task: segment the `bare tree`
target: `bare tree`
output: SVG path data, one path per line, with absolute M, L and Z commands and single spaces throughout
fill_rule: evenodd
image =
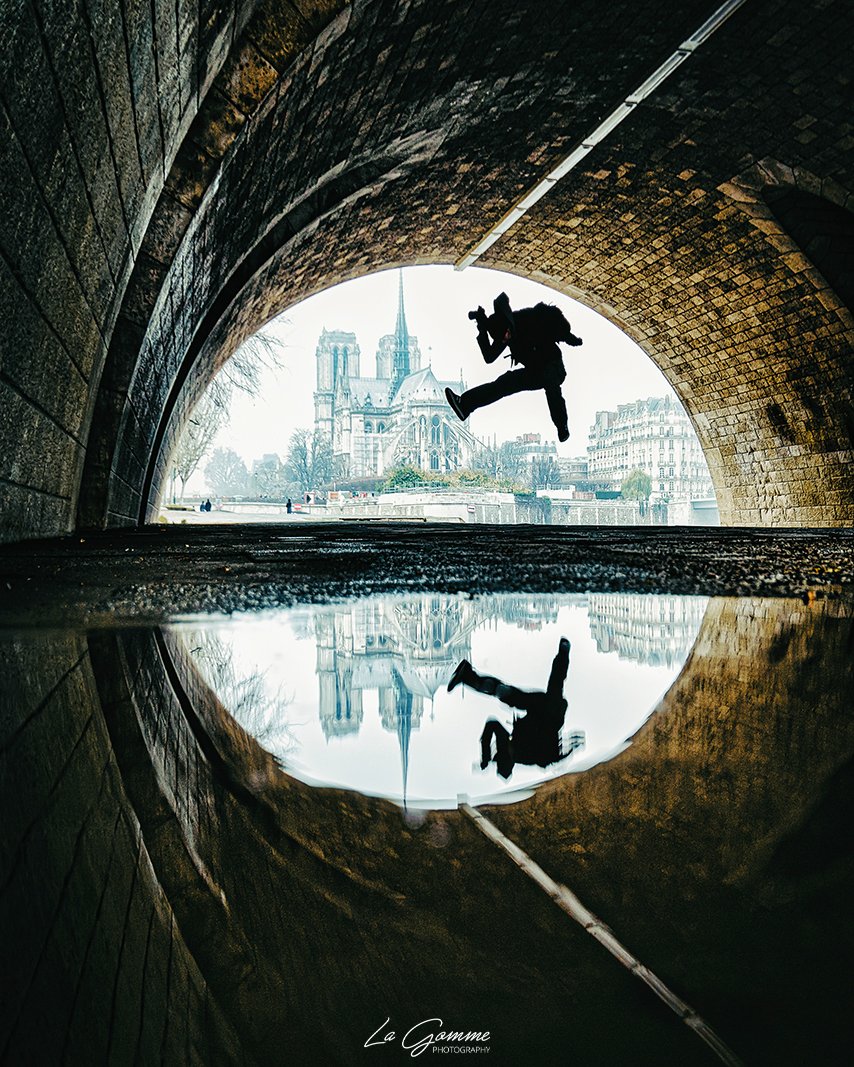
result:
M 536 491 L 538 489 L 552 489 L 559 488 L 562 482 L 560 469 L 555 457 L 550 455 L 534 459 L 531 465 L 531 488 Z
M 182 433 L 172 460 L 173 478 L 180 479 L 181 487 L 180 497 L 183 501 L 186 484 L 211 446 L 217 434 L 228 422 L 228 413 L 226 408 L 221 407 L 213 395 L 206 393 L 196 406 Z
M 285 464 L 280 461 L 278 455 L 271 455 L 264 458 L 256 463 L 249 479 L 249 492 L 257 499 L 263 497 L 270 499 L 284 499 L 300 490 L 294 486 L 288 475 Z
M 221 395 L 226 407 L 235 390 L 253 397 L 259 396 L 262 380 L 262 372 L 266 369 L 279 369 L 282 365 L 282 342 L 275 336 L 262 330 L 250 337 L 240 346 L 219 371 L 208 387 L 208 392 Z
M 525 457 L 514 447 L 514 443 L 507 441 L 496 447 L 486 447 L 480 450 L 473 458 L 471 465 L 473 470 L 481 471 L 498 480 L 505 480 L 520 484 L 526 482 L 529 473 Z
M 248 471 L 241 457 L 231 449 L 217 449 L 205 468 L 205 475 L 214 493 L 219 496 L 230 496 L 237 495 L 245 491 L 248 479 Z
M 302 493 L 323 486 L 330 482 L 333 468 L 331 443 L 326 435 L 300 427 L 291 435 L 286 463 L 287 474 L 300 488 Z
M 210 449 L 218 433 L 228 425 L 230 404 L 235 390 L 254 397 L 259 395 L 264 369 L 278 369 L 282 364 L 282 342 L 272 334 L 261 331 L 245 341 L 228 360 L 213 379 L 196 405 L 182 432 L 174 451 L 172 460 L 173 478 L 181 480 L 181 500 L 187 482 Z

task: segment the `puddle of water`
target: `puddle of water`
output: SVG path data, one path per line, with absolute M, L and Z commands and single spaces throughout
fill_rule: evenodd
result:
M 615 756 L 628 745 L 677 676 L 693 644 L 707 605 L 707 598 L 620 594 L 556 595 L 510 594 L 478 599 L 434 594 L 365 599 L 336 605 L 285 610 L 206 627 L 176 626 L 203 676 L 241 725 L 277 756 L 288 773 L 309 784 L 333 786 L 391 799 L 412 808 L 454 807 L 463 795 L 474 803 L 519 801 L 545 780 L 583 771 Z

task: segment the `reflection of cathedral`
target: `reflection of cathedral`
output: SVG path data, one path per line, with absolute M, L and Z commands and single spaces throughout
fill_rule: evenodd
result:
M 681 665 L 693 645 L 707 606 L 707 599 L 698 597 L 634 594 L 590 594 L 589 599 L 589 626 L 599 652 L 616 652 L 621 659 L 656 666 Z
M 354 333 L 323 330 L 317 345 L 317 389 L 315 393 L 315 430 L 331 439 L 337 478 L 374 478 L 401 464 L 438 472 L 451 471 L 468 465 L 475 447 L 474 437 L 449 409 L 443 392 L 447 385 L 459 392 L 465 389 L 463 381 L 438 381 L 429 367 L 422 369 L 418 339 L 408 333 L 403 300 L 403 282 L 401 273 L 395 333 L 381 337 L 376 354 L 376 377 L 362 377 L 360 365 L 361 352 Z
M 384 728 L 393 732 L 400 727 L 400 710 L 405 704 L 410 724 L 417 729 L 426 704 L 446 681 L 459 660 L 470 656 L 470 633 L 481 617 L 473 601 L 438 595 L 411 600 L 376 600 L 343 607 L 316 615 L 317 663 L 320 690 L 319 715 L 326 738 L 358 731 L 363 716 L 362 695 L 365 690 L 377 690 L 380 719 Z
M 482 628 L 510 624 L 525 630 L 536 630 L 557 622 L 563 597 L 521 593 L 474 599 L 438 594 L 362 601 L 318 610 L 314 617 L 319 688 L 318 713 L 326 740 L 358 734 L 367 708 L 376 707 L 383 729 L 398 737 L 404 798 L 406 794 L 411 734 L 419 729 L 437 691 L 446 685 L 461 659 L 471 660 L 471 635 Z M 592 594 L 572 601 L 588 606 L 590 630 L 600 652 L 617 652 L 620 657 L 649 665 L 680 665 L 695 640 L 706 606 L 706 599 L 671 596 Z
M 445 595 L 367 601 L 318 612 L 315 618 L 317 646 L 317 669 L 320 690 L 319 715 L 326 738 L 358 732 L 363 718 L 363 692 L 377 690 L 379 714 L 384 728 L 394 733 L 400 727 L 400 709 L 405 703 L 412 727 L 419 727 L 425 706 L 450 677 L 460 660 L 471 656 L 471 632 L 490 621 L 510 622 L 529 630 L 557 620 L 558 599 L 539 595 L 520 594 L 475 600 Z

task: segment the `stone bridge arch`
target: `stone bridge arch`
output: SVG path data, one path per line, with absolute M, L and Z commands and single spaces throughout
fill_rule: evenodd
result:
M 7 320 L 13 325 L 2 366 L 2 531 L 5 539 L 65 532 L 78 526 L 134 524 L 151 516 L 174 431 L 223 358 L 273 313 L 326 286 L 385 266 L 455 261 L 710 15 L 713 5 L 694 0 L 673 13 L 647 1 L 602 16 L 594 4 L 533 6 L 476 0 L 461 18 L 459 4 L 371 0 L 349 6 L 332 0 L 237 0 L 228 6 L 154 4 L 144 11 L 19 14 L 3 43 L 4 178 L 12 194 L 0 231 Z M 707 452 L 725 523 L 761 525 L 846 525 L 854 514 L 851 330 L 835 293 L 778 250 L 726 184 L 772 158 L 820 183 L 819 190 L 852 188 L 852 152 L 845 133 L 846 21 L 841 0 L 812 13 L 790 0 L 777 0 L 772 12 L 747 0 L 693 56 L 481 257 L 480 263 L 544 281 L 606 313 L 653 357 L 681 396 Z M 802 413 L 823 412 L 820 431 Z

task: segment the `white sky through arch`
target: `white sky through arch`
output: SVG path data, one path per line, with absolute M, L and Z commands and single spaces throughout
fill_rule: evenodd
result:
M 444 266 L 404 267 L 405 309 L 409 331 L 418 337 L 424 366 L 430 362 L 438 379 L 458 380 L 461 371 L 468 386 L 480 384 L 511 368 L 508 359 L 486 367 L 476 344 L 476 330 L 466 313 L 481 304 L 490 313 L 494 296 L 505 290 L 514 309 L 543 301 L 559 305 L 584 343 L 580 348 L 562 348 L 567 375 L 563 389 L 569 413 L 570 441 L 557 447 L 560 456 L 586 455 L 587 433 L 597 411 L 651 396 L 673 395 L 662 373 L 636 344 L 602 316 L 547 287 L 503 272 L 474 268 L 460 272 Z M 394 331 L 398 296 L 398 270 L 387 270 L 328 289 L 296 305 L 266 327 L 284 341 L 283 369 L 265 374 L 262 394 L 257 400 L 238 394 L 233 399 L 230 424 L 218 437 L 214 447 L 231 448 L 241 456 L 248 467 L 265 453 L 277 453 L 284 460 L 290 435 L 297 427 L 313 427 L 316 374 L 315 348 L 322 328 L 354 331 L 361 349 L 361 374 L 374 377 L 377 339 Z M 473 434 L 482 439 L 503 441 L 527 432 L 539 432 L 545 440 L 557 441 L 542 391 L 512 396 L 477 412 L 468 421 Z M 205 491 L 204 462 L 187 487 L 189 493 Z

